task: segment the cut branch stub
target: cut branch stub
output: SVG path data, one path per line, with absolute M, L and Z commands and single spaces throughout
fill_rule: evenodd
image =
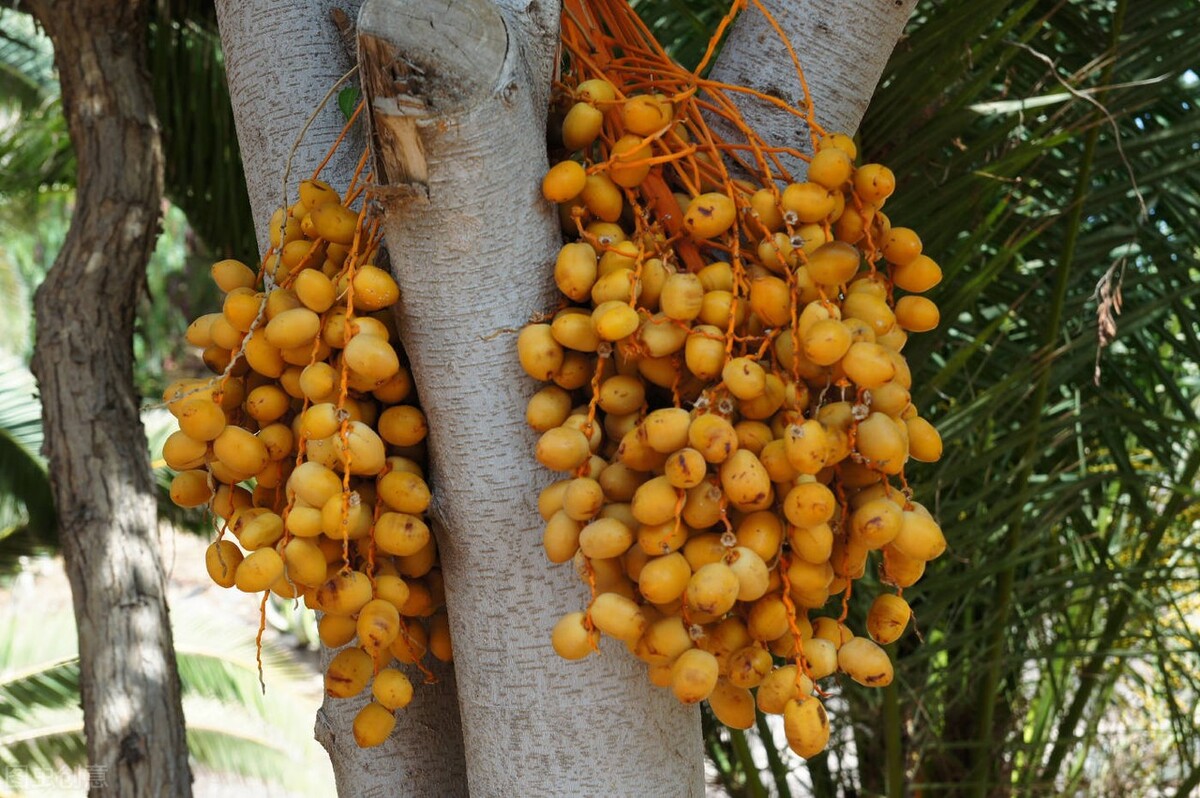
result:
M 404 94 L 417 97 L 434 112 L 444 114 L 465 110 L 491 94 L 503 66 L 508 47 L 507 29 L 497 10 L 485 0 L 460 0 L 447 4 L 416 1 L 411 2 L 365 3 L 359 17 L 360 63 L 371 64 L 373 68 L 364 71 L 364 88 L 379 102 Z
M 381 185 L 412 184 L 424 185 L 429 177 L 425 156 L 415 125 L 418 118 L 459 113 L 490 96 L 503 67 L 508 46 L 506 26 L 494 7 L 483 0 L 472 0 L 445 5 L 420 2 L 398 3 L 365 3 L 359 17 L 359 62 L 364 66 L 361 77 L 373 133 L 372 140 Z

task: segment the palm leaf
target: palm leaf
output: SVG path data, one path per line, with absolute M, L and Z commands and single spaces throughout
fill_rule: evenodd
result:
M 15 113 L 15 122 L 0 129 L 0 194 L 9 196 L 34 193 L 43 187 L 54 187 L 73 184 L 75 172 L 74 156 L 58 96 L 52 96 L 39 104 Z
M 264 675 L 271 689 L 264 695 L 260 687 L 254 640 L 235 620 L 200 612 L 185 603 L 174 605 L 176 656 L 181 679 L 190 753 L 198 767 L 220 774 L 246 777 L 287 787 L 292 794 L 324 795 L 331 789 L 307 764 L 316 753 L 311 731 L 312 717 L 294 697 L 314 675 L 290 658 L 286 651 L 266 641 L 261 652 Z M 62 768 L 79 768 L 86 762 L 78 688 L 79 673 L 72 619 L 69 613 L 45 615 L 30 608 L 0 616 L 0 762 L 9 767 L 33 767 L 56 771 Z
M 671 56 L 689 69 L 697 65 L 705 52 L 710 34 L 729 7 L 729 2 L 706 0 L 632 0 L 631 7 L 643 18 L 654 35 Z
M 0 7 L 0 27 L 5 33 L 0 39 L 0 108 L 8 118 L 0 133 L 0 196 L 34 193 L 42 186 L 73 182 L 74 163 L 65 121 L 61 112 L 53 66 L 53 51 L 48 38 L 40 34 L 30 15 Z
M 57 525 L 52 494 L 44 463 L 39 453 L 42 437 L 40 406 L 36 396 L 36 384 L 30 372 L 13 356 L 0 352 L 0 571 L 11 568 L 18 557 L 57 544 Z
M 22 107 L 33 107 L 39 105 L 47 98 L 57 93 L 52 48 L 46 38 L 38 35 L 35 24 L 29 15 L 6 8 L 0 8 L 0 105 L 16 105 Z
M 0 714 L 18 717 L 35 708 L 62 708 L 77 704 L 79 695 L 78 658 L 71 657 L 45 663 L 39 663 L 34 667 L 25 670 L 5 673 L 0 680 L 0 697 L 5 700 L 0 706 Z
M 87 763 L 87 757 L 82 718 L 77 711 L 73 719 L 61 719 L 56 722 L 46 720 L 42 722 L 11 731 L 0 731 L 0 761 L 10 768 L 33 768 L 57 773 L 62 768 L 81 768 Z
M 190 223 L 211 250 L 225 257 L 246 257 L 258 251 L 226 81 L 223 57 L 212 4 L 183 0 L 159 0 L 147 31 L 150 54 L 150 68 L 164 145 L 166 193 L 171 202 L 184 210 Z

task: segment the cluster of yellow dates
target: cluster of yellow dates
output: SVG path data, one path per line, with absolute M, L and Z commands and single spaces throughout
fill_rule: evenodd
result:
M 940 317 L 936 305 L 919 294 L 939 283 L 942 273 L 912 230 L 893 226 L 881 209 L 895 187 L 892 172 L 879 164 L 855 165 L 856 147 L 846 135 L 825 135 L 812 156 L 805 182 L 756 184 L 727 177 L 694 121 L 662 94 L 622 94 L 608 81 L 591 78 L 564 95 L 560 156 L 541 184 L 545 198 L 558 204 L 567 238 L 553 269 L 565 303 L 552 317 L 524 326 L 517 343 L 522 368 L 545 385 L 527 403 L 527 423 L 539 433 L 537 461 L 563 476 L 539 495 L 546 555 L 552 563 L 571 563 L 593 590 L 587 609 L 564 616 L 552 632 L 553 648 L 566 659 L 582 659 L 595 650 L 600 633 L 619 639 L 648 666 L 649 678 L 687 704 L 706 700 L 716 717 L 731 728 L 749 728 L 759 711 L 782 715 L 791 749 L 807 758 L 825 749 L 830 733 L 819 682 L 839 672 L 863 686 L 889 685 L 893 666 L 882 646 L 897 641 L 910 622 L 911 610 L 901 594 L 947 546 L 941 530 L 926 508 L 911 499 L 903 478 L 907 460 L 937 461 L 941 438 L 910 402 L 911 374 L 902 352 L 909 334 L 934 329 Z M 876 597 L 859 636 L 844 624 L 850 588 L 870 567 L 897 590 Z M 672 169 L 671 158 L 687 148 L 686 168 Z
M 312 179 L 299 185 L 299 202 L 275 214 L 270 229 L 272 247 L 259 274 L 236 259 L 214 263 L 211 276 L 224 294 L 222 311 L 202 315 L 188 326 L 187 338 L 216 377 L 182 380 L 168 387 L 163 398 L 180 425 L 164 444 L 164 461 L 176 471 L 170 497 L 181 507 L 208 507 L 221 533 L 205 554 L 208 572 L 218 585 L 251 593 L 269 591 L 322 612 L 318 633 L 324 646 L 343 649 L 332 658 L 325 677 L 327 694 L 341 699 L 358 695 L 370 684 L 372 698 L 355 717 L 353 733 L 360 747 L 382 744 L 395 725 L 394 711 L 410 703 L 414 685 L 395 662 L 419 666 L 426 653 L 448 662 L 452 653 L 435 542 L 424 518 L 431 497 L 424 476 L 426 424 L 401 355 L 391 308 L 400 295 L 392 276 L 368 262 L 375 246 L 359 217 L 327 183 Z

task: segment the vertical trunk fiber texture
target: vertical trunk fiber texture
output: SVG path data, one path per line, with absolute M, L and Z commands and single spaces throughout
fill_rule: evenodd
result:
M 830 132 L 855 133 L 883 70 L 917 0 L 805 0 L 752 0 L 735 22 L 711 75 L 714 80 L 750 87 L 804 109 L 804 93 L 787 48 L 756 3 L 760 2 L 781 26 L 797 55 L 814 103 L 816 122 Z M 804 120 L 743 94 L 733 95 L 746 121 L 766 142 L 809 150 L 809 129 Z M 795 179 L 802 179 L 807 167 L 797 159 L 781 156 Z
M 588 592 L 570 566 L 552 567 L 545 561 L 535 497 L 551 477 L 532 457 L 537 436 L 524 425 L 524 403 L 538 387 L 521 372 L 516 353 L 516 333 L 531 317 L 554 306 L 550 266 L 561 243 L 556 218 L 538 190 L 547 166 L 545 120 L 558 34 L 556 3 L 459 0 L 449 5 L 418 0 L 367 0 L 359 20 L 360 59 L 378 148 L 387 241 L 401 290 L 401 329 L 429 423 L 434 499 L 456 663 L 471 795 L 480 796 L 656 796 L 681 798 L 703 795 L 703 755 L 698 712 L 649 685 L 643 668 L 622 646 L 606 641 L 600 656 L 576 663 L 560 660 L 549 645 L 550 632 L 560 615 L 585 606 Z
M 352 61 L 341 36 L 329 18 L 331 9 L 341 9 L 353 19 L 360 5 L 357 1 L 307 0 L 218 0 L 217 9 L 239 139 L 260 245 L 265 248 L 268 219 L 282 201 L 282 177 L 290 152 L 292 161 L 289 202 L 296 201 L 295 184 L 310 175 L 335 140 L 345 121 L 333 101 L 318 113 L 293 154 L 293 142 L 319 102 L 339 78 L 350 69 Z M 398 713 L 396 730 L 385 744 L 371 749 L 359 749 L 352 736 L 353 717 L 370 698 L 368 693 L 353 699 L 326 699 L 316 721 L 316 737 L 330 754 L 339 794 L 348 798 L 449 798 L 466 795 L 466 781 L 453 666 L 435 662 L 428 663 L 439 682 L 423 685 L 423 676 L 413 668 L 404 668 L 415 685 L 413 703 Z M 322 173 L 322 177 L 340 190 L 349 182 L 364 144 L 361 136 L 349 136 Z M 323 666 L 334 653 L 323 649 Z
M 158 546 L 156 506 L 132 376 L 132 337 L 136 304 L 144 285 L 145 266 L 154 247 L 162 190 L 162 154 L 149 79 L 144 67 L 146 3 L 133 1 L 52 2 L 40 0 L 29 5 L 54 42 L 64 107 L 78 163 L 76 208 L 64 247 L 36 296 L 37 340 L 33 366 L 40 383 L 45 429 L 45 446 L 61 527 L 61 541 L 77 619 L 86 742 L 93 777 L 90 795 L 147 798 L 192 794 L 181 701 Z

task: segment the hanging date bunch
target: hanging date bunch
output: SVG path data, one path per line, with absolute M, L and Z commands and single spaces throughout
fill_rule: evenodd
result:
M 812 107 L 788 110 L 808 122 L 812 143 L 762 141 L 744 122 L 731 98 L 738 89 L 707 81 L 673 63 L 623 0 L 565 3 L 562 30 L 564 69 L 552 107 L 552 165 L 541 186 L 546 199 L 557 204 L 566 239 L 553 269 L 563 302 L 552 316 L 525 326 L 516 342 L 524 371 L 546 384 L 528 401 L 527 423 L 541 434 L 535 453 L 539 463 L 563 476 L 539 496 L 547 558 L 572 565 L 592 590 L 587 607 L 564 616 L 551 633 L 554 650 L 569 660 L 596 652 L 599 634 L 619 639 L 648 666 L 649 679 L 687 704 L 706 700 L 716 717 L 731 728 L 750 728 L 758 711 L 782 715 L 790 747 L 805 758 L 825 750 L 830 733 L 821 684 L 838 672 L 865 687 L 885 687 L 894 676 L 886 645 L 900 638 L 912 616 L 902 593 L 947 546 L 939 525 L 908 490 L 904 472 L 909 461 L 936 461 L 943 448 L 938 434 L 910 402 L 911 374 L 902 352 L 909 335 L 935 329 L 940 312 L 922 293 L 940 282 L 941 272 L 913 230 L 893 225 L 883 209 L 896 184 L 892 172 L 880 164 L 858 164 L 852 139 L 816 126 Z M 853 584 L 870 569 L 891 589 L 874 598 L 863 630 L 845 624 Z M 782 152 L 807 162 L 804 177 L 787 172 Z
M 218 536 L 206 551 L 206 567 L 216 585 L 252 593 L 295 599 L 322 613 L 318 626 L 321 644 L 338 651 L 324 676 L 328 696 L 349 699 L 370 687 L 372 700 L 359 711 L 353 725 L 355 740 L 363 747 L 381 744 L 395 727 L 395 712 L 410 703 L 414 686 L 396 662 L 416 666 L 432 679 L 422 662 L 427 652 L 447 662 L 452 656 L 437 550 L 424 517 L 431 497 L 424 473 L 426 426 L 399 343 L 391 309 L 400 293 L 390 274 L 372 263 L 381 239 L 377 222 L 353 207 L 365 188 L 357 176 L 344 197 L 316 176 L 299 184 L 297 201 L 278 210 L 270 222 L 270 248 L 257 271 L 234 259 L 214 263 L 211 276 L 224 295 L 223 308 L 193 320 L 186 335 L 216 377 L 177 381 L 163 397 L 180 426 L 164 444 L 164 461 L 176 472 L 170 495 L 179 506 L 209 508 Z

